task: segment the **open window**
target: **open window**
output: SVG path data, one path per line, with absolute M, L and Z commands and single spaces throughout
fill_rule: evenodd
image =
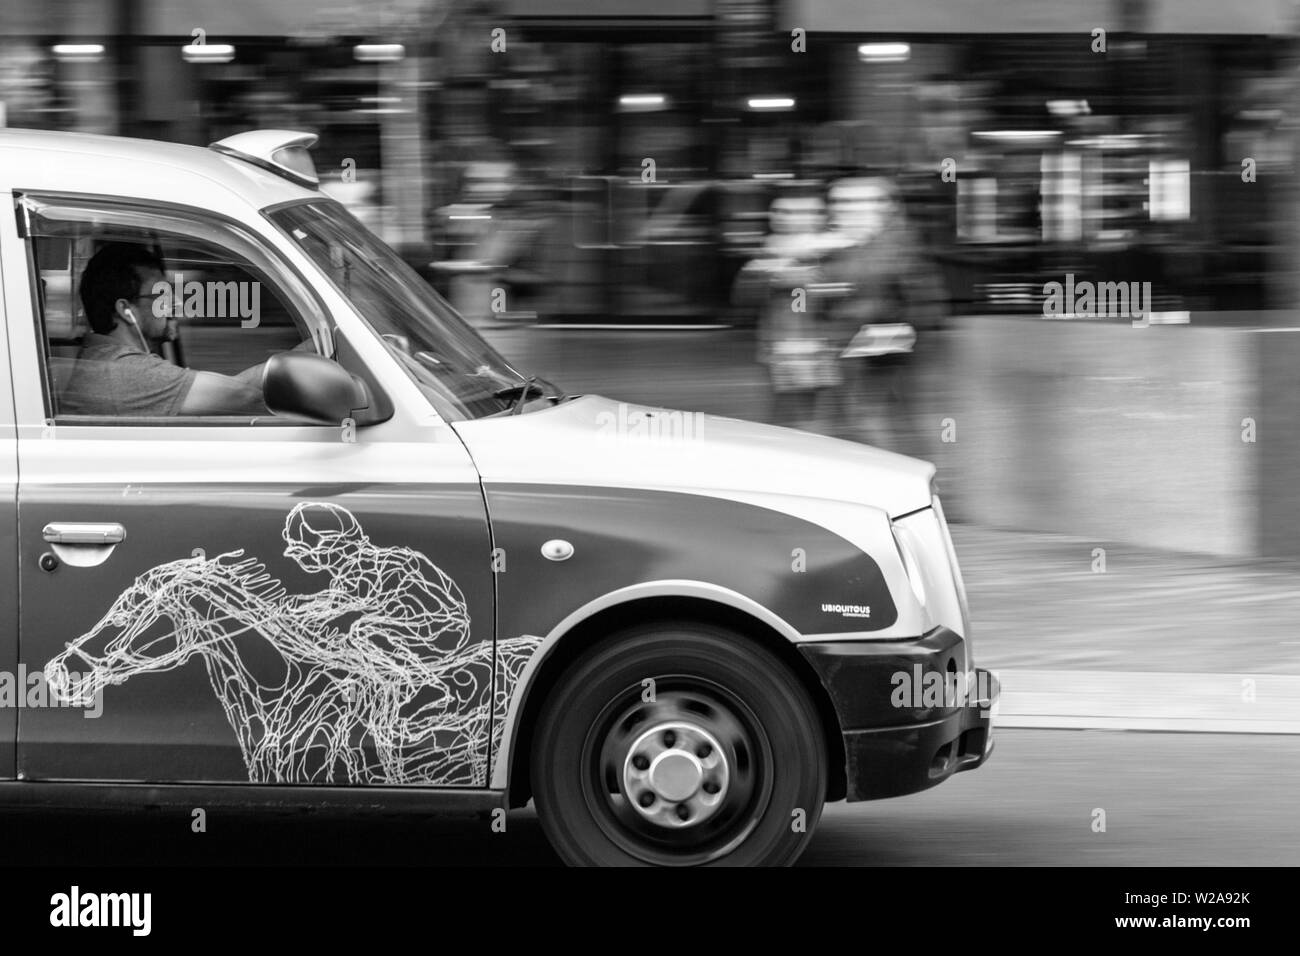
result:
M 255 235 L 234 222 L 200 213 L 107 200 L 28 195 L 20 199 L 20 215 L 27 240 L 45 363 L 43 373 L 49 417 L 61 423 L 108 424 L 188 423 L 214 418 L 227 425 L 238 419 L 252 423 L 302 423 L 270 414 L 259 401 L 261 364 L 277 353 L 298 349 L 334 358 L 334 342 L 322 305 L 296 273 Z M 194 401 L 194 381 L 255 390 L 249 402 L 216 404 L 209 410 Z M 88 265 L 99 255 L 98 279 L 85 284 Z

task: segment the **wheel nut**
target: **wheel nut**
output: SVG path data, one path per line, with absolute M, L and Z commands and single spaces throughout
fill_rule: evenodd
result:
M 675 732 L 670 729 L 663 734 L 663 742 L 665 746 L 670 748 L 674 746 L 677 738 Z
M 649 761 L 646 756 L 639 754 L 633 757 L 632 762 L 633 766 L 638 770 L 643 772 L 647 770 L 649 766 Z
M 711 780 L 704 783 L 702 789 L 710 795 L 718 793 L 720 789 L 719 785 L 714 781 Z
M 676 814 L 680 820 L 686 821 L 690 816 L 690 810 L 686 804 L 678 804 L 676 808 Z
M 711 754 L 712 750 L 711 745 L 704 743 L 697 748 L 695 753 L 696 757 L 702 760 L 707 758 Z
M 655 795 L 649 791 L 645 791 L 638 797 L 638 801 L 641 806 L 647 808 L 655 802 Z

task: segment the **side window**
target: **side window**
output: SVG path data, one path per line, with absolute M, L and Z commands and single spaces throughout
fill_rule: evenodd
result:
M 157 424 L 207 418 L 276 421 L 261 399 L 263 364 L 276 353 L 297 349 L 332 355 L 332 344 L 320 305 L 295 274 L 247 231 L 221 221 L 80 200 L 26 199 L 28 243 L 46 363 L 44 378 L 51 415 L 59 422 Z

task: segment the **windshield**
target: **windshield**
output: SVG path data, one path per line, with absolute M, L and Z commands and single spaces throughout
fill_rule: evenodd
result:
M 308 255 L 355 308 L 445 419 L 475 418 L 520 409 L 528 400 L 543 396 L 555 401 L 563 397 L 553 386 L 522 374 L 480 337 L 419 275 L 339 204 L 325 199 L 279 207 L 266 215 Z

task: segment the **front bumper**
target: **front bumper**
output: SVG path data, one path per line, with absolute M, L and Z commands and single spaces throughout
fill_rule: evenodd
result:
M 846 763 L 847 801 L 857 801 L 902 795 L 933 787 L 953 774 L 979 767 L 989 756 L 993 747 L 992 731 L 1000 696 L 1000 685 L 995 675 L 984 669 L 962 670 L 967 651 L 961 637 L 947 628 L 937 628 L 917 640 L 880 642 L 860 641 L 806 643 L 799 646 L 831 697 L 840 725 Z

